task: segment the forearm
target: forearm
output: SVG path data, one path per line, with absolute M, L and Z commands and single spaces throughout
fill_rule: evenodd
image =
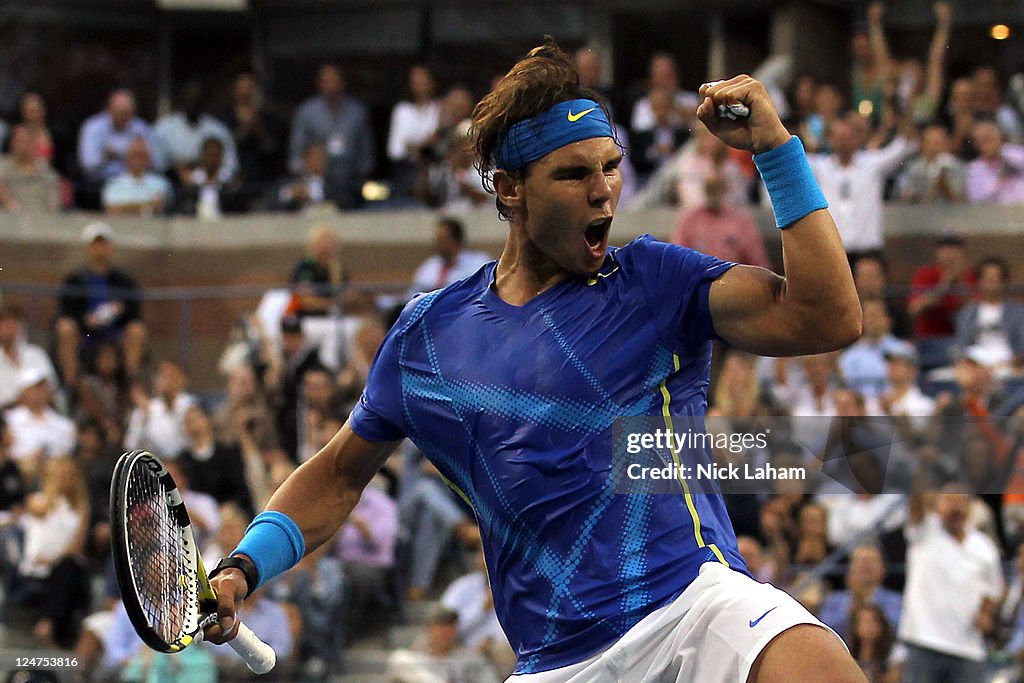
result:
M 382 464 L 393 447 L 394 443 L 374 443 L 365 441 L 356 435 L 346 423 L 325 447 L 312 458 L 295 470 L 273 495 L 267 505 L 267 510 L 278 511 L 292 519 L 302 533 L 307 554 L 331 537 L 346 519 L 358 501 L 363 490 Z

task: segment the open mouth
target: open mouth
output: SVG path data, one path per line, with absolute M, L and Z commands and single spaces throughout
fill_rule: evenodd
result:
M 612 216 L 592 221 L 588 226 L 584 235 L 588 245 L 592 250 L 602 246 L 606 242 L 612 221 Z

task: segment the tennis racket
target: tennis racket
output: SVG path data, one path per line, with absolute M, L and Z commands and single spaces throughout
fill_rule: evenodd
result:
M 211 586 L 191 529 L 189 517 L 181 496 L 171 476 L 156 457 L 145 451 L 132 451 L 122 455 L 116 463 L 112 481 L 110 511 L 113 556 L 118 585 L 128 615 L 135 630 L 146 645 L 160 652 L 175 653 L 203 639 L 204 627 L 217 622 L 217 596 Z M 260 674 L 270 671 L 276 663 L 276 653 L 243 623 L 239 623 L 237 634 L 229 643 L 253 672 Z

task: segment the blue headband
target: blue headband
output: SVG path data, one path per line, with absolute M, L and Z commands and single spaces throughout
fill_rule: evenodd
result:
M 496 168 L 508 171 L 515 171 L 561 147 L 574 142 L 599 137 L 615 137 L 612 126 L 604 111 L 598 103 L 589 99 L 576 99 L 559 103 L 548 110 L 534 117 L 517 122 L 504 135 L 494 160 Z

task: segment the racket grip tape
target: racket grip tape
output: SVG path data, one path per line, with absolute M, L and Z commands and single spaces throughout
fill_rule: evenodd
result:
M 271 646 L 264 642 L 250 629 L 243 623 L 239 623 L 236 636 L 228 644 L 242 657 L 250 670 L 257 674 L 265 674 L 274 668 L 277 659 L 276 653 Z

